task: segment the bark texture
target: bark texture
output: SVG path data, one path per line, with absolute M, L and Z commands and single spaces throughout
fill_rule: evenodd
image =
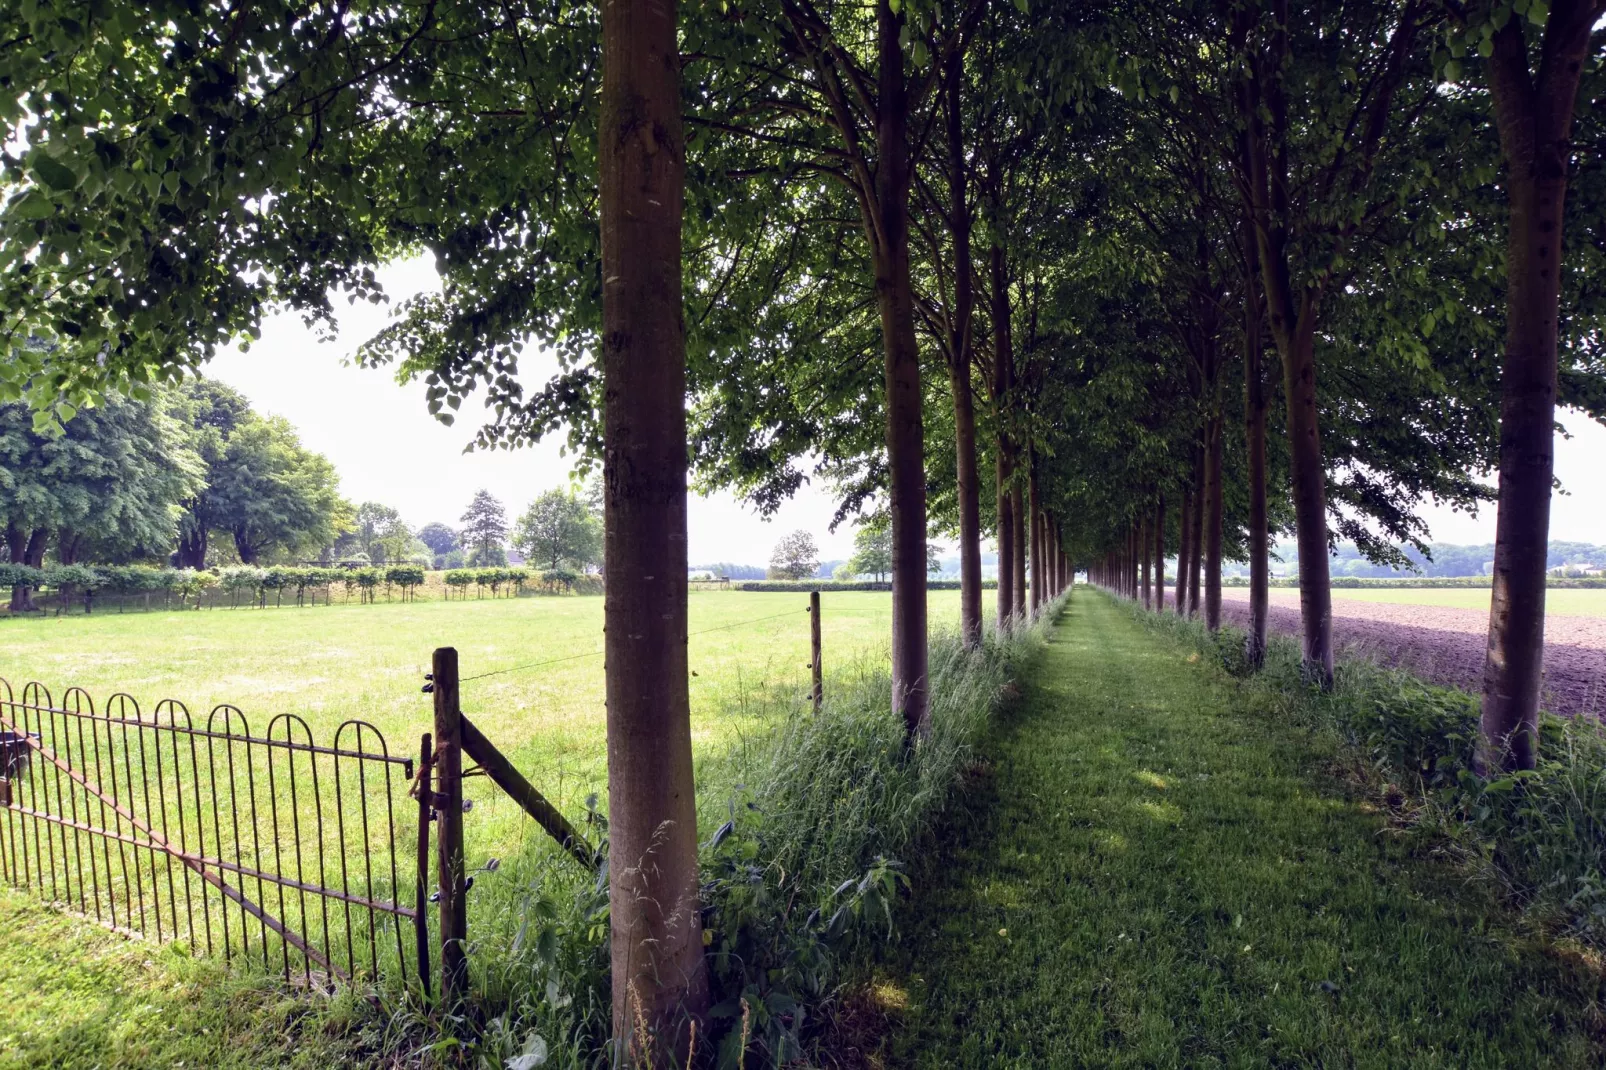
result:
M 1209 630 L 1218 631 L 1221 621 L 1221 589 L 1224 498 L 1223 475 L 1223 426 L 1218 408 L 1207 421 L 1205 455 L 1205 493 L 1203 556 L 1204 608 L 1205 620 Z
M 980 495 L 972 385 L 972 326 L 974 301 L 970 208 L 966 193 L 966 171 L 961 104 L 964 56 L 958 48 L 953 48 L 945 61 L 945 72 L 950 183 L 950 216 L 954 252 L 955 302 L 949 349 L 950 384 L 954 414 L 961 579 L 961 637 L 966 650 L 980 646 L 982 631 L 982 603 Z
M 1267 639 L 1269 603 L 1269 542 L 1266 461 L 1267 404 L 1262 339 L 1262 312 L 1258 282 L 1258 260 L 1255 255 L 1255 244 L 1252 239 L 1245 243 L 1246 263 L 1244 323 L 1245 419 L 1248 493 L 1248 551 L 1250 571 L 1249 619 L 1246 631 L 1246 658 L 1251 668 L 1257 670 L 1263 665 Z
M 1013 402 L 1014 358 L 1012 344 L 1007 268 L 1004 249 L 994 244 L 990 251 L 991 311 L 994 363 L 992 384 L 994 409 L 997 422 L 995 473 L 998 523 L 996 538 L 998 552 L 997 627 L 1002 634 L 1010 631 L 1016 614 L 1015 498 L 1013 492 L 1013 449 L 1007 426 L 1010 406 Z
M 1490 622 L 1482 698 L 1480 742 L 1476 758 L 1480 771 L 1532 769 L 1537 761 L 1540 689 L 1542 681 L 1548 532 L 1553 472 L 1553 425 L 1558 376 L 1558 320 L 1563 229 L 1571 130 L 1581 72 L 1594 26 L 1606 4 L 1562 0 L 1552 5 L 1543 33 L 1538 74 L 1532 73 L 1524 19 L 1512 16 L 1496 34 L 1489 68 L 1494 111 L 1505 162 L 1509 217 L 1507 245 L 1507 329 L 1502 375 L 1499 499 Z
M 927 700 L 926 500 L 921 379 L 910 267 L 908 202 L 911 176 L 908 142 L 908 95 L 900 37 L 905 19 L 893 11 L 888 0 L 877 0 L 878 101 L 875 129 L 877 160 L 874 182 L 877 240 L 873 243 L 876 293 L 883 334 L 892 551 L 891 703 L 911 736 L 926 729 Z
M 618 1060 L 628 1065 L 684 1063 L 694 1022 L 707 1009 L 708 983 L 701 936 L 695 804 L 687 680 L 686 377 L 682 303 L 681 226 L 684 164 L 675 3 L 618 0 L 603 7 L 603 75 L 599 135 L 601 178 L 606 559 L 605 634 L 610 822 L 610 899 L 613 1026 Z

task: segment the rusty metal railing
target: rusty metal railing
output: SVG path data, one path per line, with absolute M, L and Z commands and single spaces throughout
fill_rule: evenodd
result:
M 84 690 L 70 687 L 57 702 L 41 684 L 30 683 L 18 694 L 0 678 L 0 877 L 65 908 L 113 927 L 229 959 L 242 955 L 292 982 L 325 989 L 338 982 L 392 980 L 429 992 L 428 923 L 422 867 L 398 871 L 397 846 L 427 852 L 427 809 L 413 829 L 397 822 L 396 807 L 420 807 L 408 795 L 416 760 L 391 754 L 381 732 L 365 721 L 345 721 L 327 746 L 316 742 L 305 720 L 289 713 L 273 717 L 262 736 L 253 735 L 242 711 L 219 705 L 198 725 L 181 702 L 163 700 L 147 715 L 128 694 L 113 695 L 100 710 Z

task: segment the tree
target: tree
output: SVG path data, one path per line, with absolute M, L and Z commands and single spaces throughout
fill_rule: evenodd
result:
M 143 403 L 109 395 L 94 407 L 77 410 L 56 433 L 38 434 L 30 408 L 18 403 L 0 405 L 0 523 L 10 561 L 39 569 L 53 543 L 57 563 L 69 566 L 85 558 L 113 562 L 165 556 L 176 533 L 184 501 L 202 483 L 202 466 L 173 413 L 173 399 L 164 392 Z M 12 590 L 12 610 L 31 609 L 31 589 L 18 585 Z
M 681 234 L 685 178 L 676 5 L 658 0 L 618 0 L 603 7 L 603 80 L 600 120 L 603 417 L 605 452 L 605 640 L 608 737 L 611 949 L 614 1041 L 629 1064 L 667 1065 L 687 1062 L 696 1022 L 706 1010 L 709 990 L 699 908 L 698 847 L 687 664 L 687 472 L 686 377 Z
M 178 390 L 185 418 L 191 430 L 191 441 L 205 468 L 204 478 L 186 502 L 180 525 L 177 556 L 180 568 L 207 568 L 211 535 L 221 533 L 231 538 L 242 563 L 253 564 L 262 556 L 277 553 L 313 554 L 334 542 L 350 523 L 350 506 L 338 493 L 338 476 L 326 458 L 303 448 L 293 427 L 281 418 L 263 418 L 252 412 L 244 396 L 212 379 L 186 381 Z
M 1548 528 L 1553 467 L 1554 410 L 1558 389 L 1558 319 L 1573 118 L 1586 59 L 1599 48 L 1595 29 L 1606 11 L 1602 0 L 1556 0 L 1548 8 L 1500 3 L 1468 3 L 1465 37 L 1476 38 L 1488 59 L 1488 84 L 1504 162 L 1509 215 L 1506 254 L 1506 343 L 1502 365 L 1499 497 L 1490 624 L 1477 763 L 1482 771 L 1532 769 L 1537 761 L 1539 696 L 1542 677 Z M 1530 40 L 1530 21 L 1544 27 Z
M 388 544 L 393 544 L 400 532 L 406 530 L 397 509 L 372 501 L 360 504 L 355 513 L 355 527 L 353 533 L 358 548 L 375 564 L 383 563 L 390 559 L 387 552 Z
M 873 576 L 877 582 L 883 581 L 891 566 L 891 544 L 890 533 L 885 524 L 871 522 L 863 525 L 855 535 L 855 551 L 849 562 L 853 574 Z
M 812 537 L 807 531 L 799 530 L 783 536 L 777 543 L 771 555 L 769 573 L 774 578 L 796 580 L 812 577 L 819 569 L 819 553 Z
M 212 524 L 230 535 L 242 563 L 250 565 L 276 552 L 311 553 L 334 539 L 344 509 L 334 468 L 326 458 L 303 448 L 293 427 L 281 417 L 253 417 L 240 423 L 230 435 L 220 461 L 208 472 L 208 485 L 202 496 L 208 499 Z
M 463 526 L 459 531 L 462 544 L 483 559 L 495 551 L 501 550 L 509 532 L 504 505 L 487 490 L 482 489 L 477 492 L 460 520 Z
M 520 518 L 514 528 L 513 546 L 533 561 L 545 562 L 544 570 L 554 570 L 566 562 L 581 570 L 599 560 L 602 536 L 601 526 L 584 501 L 571 490 L 555 488 L 538 497 Z
M 440 559 L 458 549 L 458 534 L 445 524 L 434 522 L 421 527 L 416 534 L 418 539 L 426 545 L 432 554 Z

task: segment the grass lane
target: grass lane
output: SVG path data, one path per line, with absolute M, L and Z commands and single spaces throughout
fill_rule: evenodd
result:
M 1391 834 L 1320 772 L 1331 746 L 1255 710 L 1230 678 L 1140 626 L 1125 608 L 1084 590 L 1077 593 L 1020 707 L 998 731 L 989 772 L 945 833 L 897 952 L 872 990 L 901 1023 L 883 1045 L 893 1066 L 1600 1066 L 1600 973 L 1521 939 L 1486 898 L 1443 864 L 1412 856 L 1421 846 Z

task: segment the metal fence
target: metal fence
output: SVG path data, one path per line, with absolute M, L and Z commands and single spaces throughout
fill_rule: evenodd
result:
M 416 760 L 391 754 L 380 731 L 362 720 L 341 723 L 327 746 L 316 742 L 305 720 L 289 713 L 273 717 L 262 736 L 253 735 L 242 711 L 223 704 L 197 724 L 181 702 L 163 701 L 147 714 L 126 694 L 113 695 L 100 709 L 83 689 L 69 688 L 57 702 L 44 686 L 31 682 L 19 694 L 0 679 L 0 875 L 9 883 L 104 924 L 228 959 L 243 955 L 292 982 L 325 989 L 338 981 L 394 977 L 428 991 L 428 802 L 409 799 Z M 399 871 L 398 848 L 417 865 Z

